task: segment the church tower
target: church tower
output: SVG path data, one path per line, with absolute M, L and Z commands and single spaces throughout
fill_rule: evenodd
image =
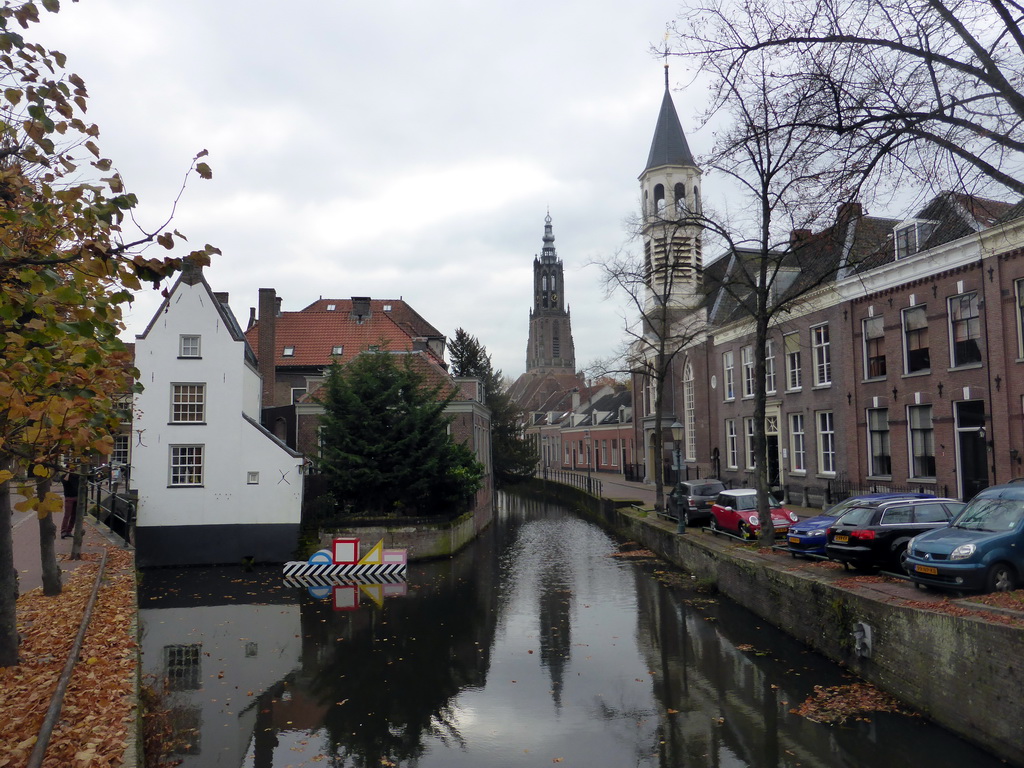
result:
M 526 364 L 526 372 L 575 373 L 575 357 L 571 326 L 570 313 L 565 307 L 563 265 L 556 255 L 551 217 L 549 213 L 545 218 L 542 254 L 534 259 L 534 304 L 530 314 L 529 334 Z
M 665 92 L 646 166 L 640 177 L 642 207 L 642 234 L 645 264 L 646 300 L 647 310 L 661 304 L 673 309 L 692 310 L 700 305 L 703 268 L 702 258 L 701 193 L 701 170 L 695 165 L 670 94 L 667 63 L 665 69 Z

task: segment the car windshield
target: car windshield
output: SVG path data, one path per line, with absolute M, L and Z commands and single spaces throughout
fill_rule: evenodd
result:
M 854 507 L 841 515 L 837 522 L 846 525 L 870 525 L 876 509 L 871 507 Z
M 721 492 L 724 486 L 720 483 L 713 483 L 711 484 L 697 485 L 692 487 L 692 495 L 701 496 L 713 496 Z
M 838 503 L 823 513 L 834 517 L 840 517 L 844 512 L 853 507 L 859 502 L 855 499 L 847 499 Z
M 735 509 L 744 511 L 757 509 L 757 498 L 756 494 L 750 494 L 735 497 L 733 505 Z M 771 496 L 768 499 L 770 508 L 777 508 L 781 506 L 780 503 Z
M 990 498 L 980 498 L 972 501 L 955 521 L 953 526 L 961 529 L 996 532 L 1014 529 L 1024 517 L 1024 504 L 1018 499 Z

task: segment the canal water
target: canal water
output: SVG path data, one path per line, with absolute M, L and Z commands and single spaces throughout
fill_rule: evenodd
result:
M 731 602 L 700 590 L 704 586 L 556 505 L 501 495 L 494 524 L 472 545 L 450 561 L 410 564 L 406 582 L 310 591 L 283 585 L 279 569 L 218 568 L 146 571 L 139 590 L 145 682 L 158 690 L 173 737 L 172 757 L 185 766 L 378 768 L 382 766 L 433 768 L 576 766 L 590 768 L 789 766 L 908 766 L 994 768 L 1002 763 L 916 716 L 877 712 L 836 725 L 821 724 L 793 712 L 816 688 L 854 684 L 844 672 Z

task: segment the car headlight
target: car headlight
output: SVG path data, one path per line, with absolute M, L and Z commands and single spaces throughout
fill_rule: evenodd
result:
M 790 511 L 789 510 L 788 515 L 789 517 L 792 522 L 798 522 L 799 518 L 794 512 Z
M 914 553 L 916 540 L 918 540 L 916 536 L 909 540 L 907 548 L 907 553 L 913 555 Z
M 970 557 L 976 552 L 976 546 L 973 544 L 963 544 L 954 549 L 950 556 L 950 560 L 962 560 Z
M 754 526 L 758 526 L 759 524 L 759 520 L 758 516 L 756 514 L 749 516 L 749 521 L 750 525 Z

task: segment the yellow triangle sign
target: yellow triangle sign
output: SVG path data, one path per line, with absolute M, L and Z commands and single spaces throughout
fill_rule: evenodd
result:
M 358 586 L 363 594 L 364 594 L 376 603 L 378 607 L 382 607 L 384 598 L 383 591 L 383 585 L 379 584 L 362 584 Z
M 381 564 L 383 561 L 383 538 L 375 545 L 360 559 L 358 564 Z

